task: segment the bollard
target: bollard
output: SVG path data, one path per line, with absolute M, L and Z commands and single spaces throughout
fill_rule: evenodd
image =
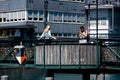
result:
M 46 77 L 45 80 L 53 80 L 53 77 Z
M 105 80 L 105 74 L 104 74 L 100 73 L 102 74 L 97 74 L 96 80 Z
M 8 80 L 8 75 L 2 75 L 1 78 L 1 80 Z

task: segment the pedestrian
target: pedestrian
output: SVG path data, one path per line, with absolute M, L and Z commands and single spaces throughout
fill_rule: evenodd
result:
M 88 30 L 83 27 L 85 26 L 80 26 L 80 31 L 79 29 L 78 37 L 80 38 L 79 42 L 82 43 L 87 43 L 89 40 L 89 32 L 87 31 Z

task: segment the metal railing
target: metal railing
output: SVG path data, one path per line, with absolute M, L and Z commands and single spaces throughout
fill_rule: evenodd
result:
M 9 41 L 3 40 L 5 41 L 0 41 L 1 44 L 5 44 L 1 46 L 0 47 L 0 65 L 6 65 L 6 66 L 10 64 L 14 64 L 18 66 L 20 65 L 16 59 L 17 49 L 14 49 L 14 46 L 21 42 L 22 42 L 25 47 L 25 53 L 27 57 L 26 61 L 21 65 L 31 65 L 35 67 L 42 68 L 55 68 L 60 69 L 65 68 L 69 69 L 70 68 L 80 69 L 79 68 L 83 69 L 96 68 L 103 66 L 105 67 L 103 68 L 110 67 L 119 68 L 120 56 L 120 52 L 119 39 L 118 40 L 110 39 L 98 39 L 98 44 L 96 43 L 83 43 L 85 44 L 79 43 L 79 39 L 75 38 L 67 38 L 69 39 L 64 38 L 66 39 L 50 40 L 25 40 L 13 41 Z M 10 44 L 13 43 L 14 43 L 14 45 Z M 7 50 L 4 50 L 5 49 Z
M 99 58 L 98 57 L 99 53 L 96 54 L 97 50 L 96 44 L 94 42 L 93 44 L 87 43 L 81 44 L 83 43 L 79 43 L 79 39 L 71 39 L 73 40 L 67 39 L 63 39 L 65 40 L 61 40 L 47 41 L 47 40 L 43 42 L 38 42 L 38 44 L 36 46 L 36 57 L 35 62 L 36 66 L 46 68 L 50 67 L 53 68 L 96 68 L 99 63 L 97 62 Z
M 102 64 L 100 65 L 102 65 L 106 68 L 119 69 L 120 69 L 119 66 L 120 68 L 120 47 L 119 43 L 120 45 L 119 41 L 120 41 L 119 39 L 99 39 L 101 43 L 101 59 L 102 57 L 101 61 L 102 59 Z

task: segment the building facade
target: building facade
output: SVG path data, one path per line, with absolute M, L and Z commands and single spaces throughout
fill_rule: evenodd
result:
M 80 24 L 81 25 L 85 25 L 86 20 L 84 4 L 85 4 L 85 1 L 83 0 L 48 0 L 46 5 L 46 0 L 9 0 L 2 0 L 4 1 L 0 1 L 0 29 L 1 27 L 0 36 L 3 37 L 20 37 L 26 39 L 31 39 L 34 37 L 39 37 L 43 31 L 45 24 L 49 24 L 51 25 L 52 35 L 59 37 L 76 37 L 79 29 Z
M 90 33 L 90 37 L 91 37 L 95 38 L 97 33 L 96 30 L 96 0 L 19 0 L 21 1 L 15 0 L 1 0 L 0 3 L 0 37 L 3 38 L 11 38 L 15 37 L 23 39 L 34 39 L 40 37 L 40 36 L 43 31 L 46 24 L 50 24 L 52 33 L 53 36 L 60 37 L 77 37 L 77 34 L 80 26 L 82 25 L 86 27 L 89 31 Z M 119 11 L 120 1 L 118 0 L 98 0 L 98 37 L 101 38 L 116 38 L 120 37 L 119 34 Z
M 111 38 L 120 38 L 120 33 L 119 35 L 120 27 L 119 29 L 120 23 L 118 21 L 120 20 L 120 16 L 118 15 L 120 12 L 120 1 L 118 0 L 98 0 L 98 13 L 96 11 L 96 0 L 92 0 L 88 2 L 86 6 L 86 8 L 88 11 L 88 27 L 90 32 L 90 36 L 92 37 L 96 37 L 97 32 L 97 28 L 96 23 L 97 22 L 96 18 L 98 18 L 98 37 L 101 38 L 108 38 L 106 39 Z M 98 15 L 97 17 L 96 14 L 98 14 Z

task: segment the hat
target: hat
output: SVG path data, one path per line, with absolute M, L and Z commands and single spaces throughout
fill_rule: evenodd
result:
M 49 28 L 50 30 L 50 25 L 47 25 L 45 29 L 44 28 L 44 32 L 48 32 Z

